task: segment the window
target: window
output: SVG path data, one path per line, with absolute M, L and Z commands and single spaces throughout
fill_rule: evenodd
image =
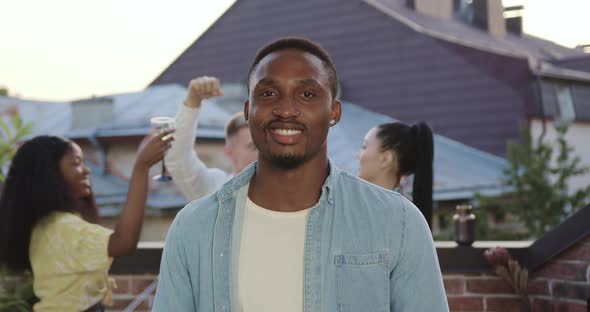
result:
M 556 84 L 555 87 L 559 116 L 560 121 L 568 123 L 573 121 L 576 117 L 571 89 L 571 85 L 561 84 Z

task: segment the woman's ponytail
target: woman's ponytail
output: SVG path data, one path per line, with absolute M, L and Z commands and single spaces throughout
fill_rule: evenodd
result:
M 432 220 L 433 192 L 433 161 L 434 157 L 433 136 L 431 129 L 426 123 L 421 122 L 411 127 L 411 131 L 414 135 L 413 141 L 415 145 L 415 165 L 412 195 L 413 201 L 423 214 L 430 228 Z

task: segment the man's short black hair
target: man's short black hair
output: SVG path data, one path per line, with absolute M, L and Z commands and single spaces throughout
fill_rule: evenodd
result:
M 333 98 L 337 98 L 338 92 L 338 79 L 335 66 L 330 56 L 320 45 L 305 38 L 291 37 L 285 37 L 272 42 L 261 48 L 257 53 L 249 70 L 247 78 L 247 88 L 249 93 L 250 81 L 251 75 L 257 66 L 264 57 L 274 52 L 282 50 L 293 49 L 299 50 L 310 53 L 320 59 L 328 72 L 330 87 Z

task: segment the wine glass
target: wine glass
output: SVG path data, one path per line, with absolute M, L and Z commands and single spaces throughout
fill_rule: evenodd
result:
M 150 118 L 150 123 L 152 128 L 157 130 L 157 134 L 161 134 L 163 131 L 174 128 L 174 118 L 170 117 L 162 116 L 158 116 Z M 164 182 L 172 180 L 172 177 L 166 174 L 165 161 L 166 160 L 162 159 L 161 173 L 153 177 L 153 180 Z

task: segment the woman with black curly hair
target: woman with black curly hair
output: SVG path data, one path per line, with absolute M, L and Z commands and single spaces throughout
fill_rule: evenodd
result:
M 148 136 L 140 146 L 129 183 L 128 197 L 114 231 L 97 224 L 98 214 L 92 191 L 89 168 L 85 166 L 83 152 L 77 144 L 70 140 L 53 136 L 38 136 L 24 143 L 15 154 L 0 199 L 0 263 L 15 271 L 32 269 L 34 291 L 39 300 L 34 307 L 34 311 L 101 311 L 103 301 L 108 304 L 111 298 L 112 279 L 108 279 L 108 272 L 113 258 L 133 252 L 136 248 L 142 226 L 148 191 L 149 170 L 152 165 L 161 160 L 173 139 L 169 130 L 158 135 Z

